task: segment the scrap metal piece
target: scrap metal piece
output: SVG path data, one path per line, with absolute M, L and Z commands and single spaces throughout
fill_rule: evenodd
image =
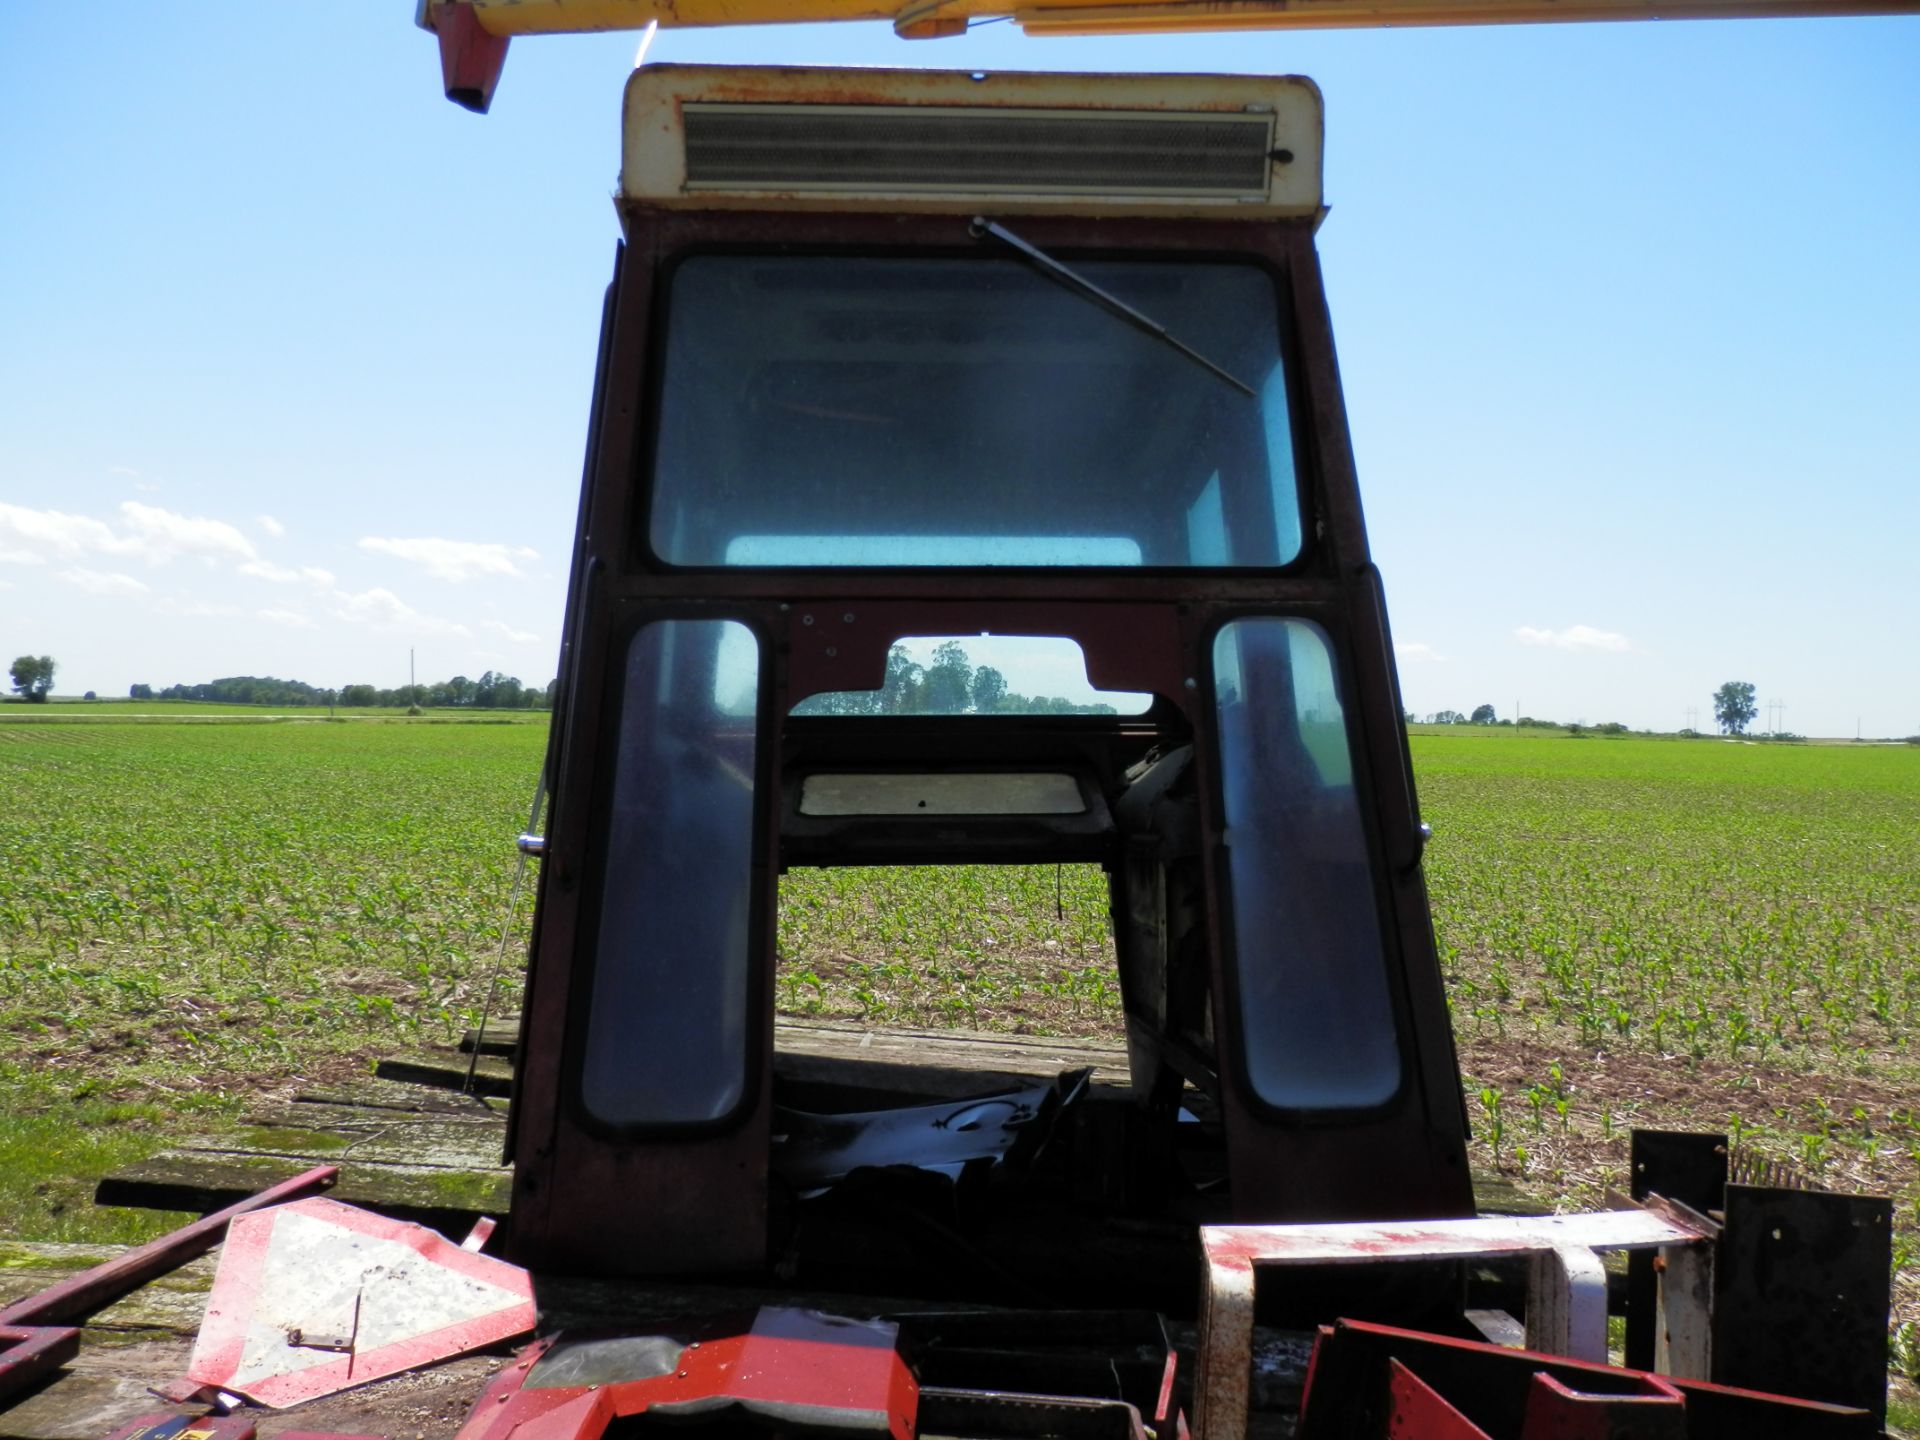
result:
M 1703 1213 L 1720 1208 L 1729 1176 L 1730 1154 L 1725 1134 L 1634 1129 L 1630 1142 L 1630 1184 L 1632 1201 L 1643 1204 L 1657 1195 Z M 1652 1370 L 1666 1348 L 1666 1332 L 1659 1322 L 1659 1282 L 1655 1254 L 1637 1251 L 1629 1256 L 1624 1359 L 1630 1367 Z M 1682 1344 L 1683 1365 L 1694 1366 L 1701 1347 Z M 1685 1370 L 1705 1379 L 1705 1368 Z
M 1256 1268 L 1292 1265 L 1359 1264 L 1504 1255 L 1531 1255 L 1526 1338 L 1529 1347 L 1603 1362 L 1606 1357 L 1605 1280 L 1595 1252 L 1682 1247 L 1704 1243 L 1709 1237 L 1672 1214 L 1626 1210 L 1561 1216 L 1488 1216 L 1458 1220 L 1204 1227 L 1202 1233 L 1205 1268 L 1197 1359 L 1195 1430 L 1209 1440 L 1242 1440 L 1246 1433 Z M 1670 1313 L 1693 1292 L 1663 1292 Z
M 500 1342 L 532 1329 L 536 1319 L 530 1276 L 522 1268 L 465 1250 L 430 1230 L 325 1199 L 310 1199 L 234 1221 L 188 1370 L 188 1380 L 243 1395 L 258 1404 L 281 1408 Z
M 957 1177 L 969 1161 L 1003 1159 L 1017 1168 L 1038 1156 L 1061 1113 L 1085 1096 L 1092 1072 L 1085 1069 L 1065 1072 L 1053 1083 L 994 1092 L 966 1099 L 848 1114 L 818 1114 L 776 1107 L 771 1166 L 804 1196 L 818 1193 L 859 1168 L 904 1165 Z
M 1725 1224 L 1713 1273 L 1711 1379 L 1724 1384 L 1758 1387 L 1870 1410 L 1883 1425 L 1886 1411 L 1893 1204 L 1887 1198 L 1730 1184 L 1726 1187 Z
M 1344 1440 L 1367 1436 L 1401 1436 L 1428 1440 L 1758 1440 L 1875 1440 L 1880 1429 L 1867 1411 L 1557 1357 L 1392 1327 L 1345 1320 L 1321 1329 L 1296 1432 L 1300 1440 Z
M 1161 1440 L 1174 1440 L 1177 1355 L 1160 1314 L 1142 1310 L 994 1310 L 903 1312 L 886 1317 L 899 1323 L 903 1346 L 912 1357 L 921 1383 L 923 1433 L 969 1435 L 973 1431 L 947 1429 L 932 1413 L 932 1396 L 980 1392 L 1027 1397 L 1038 1396 L 1126 1404 Z M 1110 1416 L 1096 1424 L 1118 1423 Z
M 616 1420 L 647 1414 L 681 1423 L 710 1422 L 726 1428 L 744 1417 L 792 1434 L 869 1435 L 884 1440 L 914 1440 L 920 1389 L 897 1346 L 897 1327 L 887 1322 L 856 1320 L 793 1308 L 763 1307 L 752 1315 L 633 1336 L 552 1337 L 529 1347 L 481 1396 L 456 1440 L 595 1440 Z

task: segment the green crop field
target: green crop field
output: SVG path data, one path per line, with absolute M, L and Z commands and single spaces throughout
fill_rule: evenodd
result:
M 1620 1177 L 1632 1125 L 1713 1126 L 1820 1179 L 1894 1194 L 1900 1317 L 1920 1320 L 1920 747 L 1788 746 L 1476 731 L 1413 740 L 1423 807 L 1436 832 L 1427 868 L 1462 1053 L 1477 1159 L 1568 1203 L 1595 1204 Z M 0 1232 L 47 1238 L 133 1238 L 157 1219 L 89 1208 L 92 1177 L 299 1077 L 342 1076 L 407 1043 L 452 1038 L 478 1010 L 506 917 L 515 851 L 546 737 L 545 724 L 354 718 L 257 723 L 49 722 L 18 723 L 13 706 L 0 714 Z M 780 1009 L 889 1022 L 1116 1035 L 1121 1027 L 1098 870 L 979 869 L 795 872 L 782 883 Z M 510 961 L 501 1003 L 518 993 Z M 509 950 L 524 944 L 524 905 Z

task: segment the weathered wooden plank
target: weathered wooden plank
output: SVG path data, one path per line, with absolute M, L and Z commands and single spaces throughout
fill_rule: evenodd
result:
M 326 1130 L 348 1135 L 412 1126 L 442 1127 L 496 1134 L 505 1132 L 506 1110 L 479 1107 L 428 1111 L 410 1111 L 323 1102 L 297 1101 L 289 1104 L 265 1106 L 242 1114 L 241 1123 L 248 1126 Z
M 515 1013 L 490 1018 L 486 1023 L 484 1034 L 477 1028 L 466 1031 L 457 1045 L 461 1052 L 471 1054 L 477 1044 L 483 1055 L 511 1056 L 516 1049 L 520 1026 L 520 1015 Z
M 436 1086 L 424 1086 L 416 1083 L 388 1080 L 369 1075 L 347 1084 L 312 1086 L 298 1092 L 293 1099 L 296 1104 L 326 1104 L 368 1109 L 455 1115 L 506 1114 L 507 1106 L 505 1099 L 462 1094 Z
M 78 1360 L 48 1385 L 0 1414 L 0 1440 L 99 1440 L 144 1413 L 200 1413 L 169 1404 L 146 1392 L 147 1385 L 181 1378 L 188 1362 L 191 1342 L 183 1336 L 133 1343 L 88 1331 Z M 453 1359 L 428 1369 L 391 1377 L 282 1412 L 256 1412 L 261 1440 L 271 1440 L 288 1430 L 395 1436 L 411 1440 L 452 1440 L 500 1358 L 481 1355 Z
M 191 1335 L 198 1331 L 217 1261 L 215 1255 L 204 1255 L 158 1277 L 98 1311 L 84 1322 L 88 1331 L 125 1333 L 163 1332 Z M 125 1253 L 129 1247 L 0 1241 L 0 1304 L 12 1303 Z
M 1113 1042 L 1080 1040 L 1065 1037 L 1016 1035 L 988 1032 L 869 1026 L 857 1022 L 810 1020 L 783 1017 L 776 1019 L 776 1048 L 816 1051 L 824 1047 L 884 1047 L 912 1051 L 926 1046 L 959 1047 L 958 1053 L 983 1055 L 998 1051 L 988 1068 L 1007 1069 L 1010 1062 L 1052 1064 L 1061 1069 L 1087 1065 L 1125 1069 L 1125 1046 Z M 477 1030 L 466 1031 L 457 1048 L 462 1056 L 470 1055 L 478 1043 L 483 1057 L 511 1057 L 520 1027 L 518 1015 L 504 1015 L 489 1022 L 483 1040 Z
M 466 1169 L 369 1162 L 345 1164 L 331 1198 L 430 1225 L 460 1238 L 472 1217 L 480 1214 L 505 1215 L 510 1203 L 511 1171 L 504 1167 Z M 95 1192 L 96 1203 L 170 1209 L 211 1210 L 305 1169 L 302 1160 L 270 1155 L 172 1150 L 103 1178 Z
M 450 1089 L 461 1088 L 467 1080 L 469 1058 L 449 1049 L 412 1052 L 380 1060 L 376 1067 L 376 1077 Z M 510 1093 L 513 1071 L 512 1064 L 499 1058 L 482 1055 L 473 1069 L 473 1093 L 484 1096 L 505 1096 Z
M 1550 1214 L 1553 1208 L 1508 1178 L 1479 1168 L 1470 1168 L 1470 1176 L 1474 1191 L 1476 1208 L 1480 1213 L 1523 1216 Z
M 1051 1064 L 1063 1069 L 1086 1065 L 1112 1065 L 1125 1069 L 1125 1046 L 1115 1042 L 994 1032 L 871 1026 L 850 1022 L 781 1018 L 776 1021 L 776 1045 L 781 1048 L 843 1047 L 849 1045 L 865 1049 L 880 1047 L 914 1051 L 927 1047 L 955 1047 L 961 1053 L 981 1054 L 1003 1052 L 1006 1057 L 1029 1057 L 1026 1063 Z M 1006 1064 L 1002 1058 L 988 1063 Z
M 0 1440 L 100 1440 L 143 1413 L 166 1412 L 170 1407 L 147 1392 L 147 1386 L 170 1377 L 77 1372 L 68 1370 L 42 1389 L 27 1395 L 0 1414 Z
M 245 1124 L 233 1130 L 185 1138 L 174 1146 L 175 1151 L 302 1158 L 316 1157 L 329 1164 L 385 1163 L 453 1169 L 490 1169 L 499 1165 L 504 1126 L 395 1114 L 388 1120 L 374 1119 L 324 1126 L 300 1125 L 297 1113 L 275 1117 L 285 1123 Z

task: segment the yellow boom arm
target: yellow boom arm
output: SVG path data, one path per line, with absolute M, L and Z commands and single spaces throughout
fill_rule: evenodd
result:
M 641 28 L 656 21 L 662 28 L 831 21 L 889 21 L 902 37 L 923 38 L 959 33 L 971 19 L 1011 18 L 1032 34 L 1064 35 L 1101 33 L 1432 26 L 1613 20 L 1833 16 L 1910 13 L 1920 9 L 1920 0 L 1051 0 L 1023 5 L 1014 0 L 465 0 L 480 28 L 492 36 Z M 440 12 L 455 8 L 455 0 L 427 0 L 429 29 Z
M 1022 6 L 1018 0 L 418 0 L 417 23 L 438 35 L 447 96 L 471 109 L 485 112 L 501 70 L 508 41 L 516 35 L 637 29 L 656 24 L 664 28 L 835 21 L 888 21 L 902 38 L 934 38 L 962 33 L 971 22 L 1011 18 L 1029 34 L 1050 35 L 1468 25 L 1643 19 L 1694 19 L 1902 14 L 1920 11 L 1920 0 L 1047 0 Z

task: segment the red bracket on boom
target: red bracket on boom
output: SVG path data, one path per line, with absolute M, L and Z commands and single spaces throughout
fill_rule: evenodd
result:
M 446 98 L 476 113 L 487 113 L 503 67 L 510 39 L 494 35 L 483 29 L 471 4 L 459 1 L 433 6 L 429 11 L 430 23 L 438 39 Z

